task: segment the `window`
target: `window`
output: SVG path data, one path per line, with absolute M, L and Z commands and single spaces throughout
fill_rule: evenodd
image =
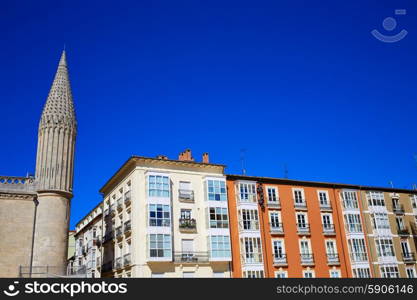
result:
M 284 259 L 284 261 L 286 257 L 285 253 L 284 240 L 273 240 L 272 247 L 273 245 L 273 250 L 274 260 L 280 260 Z
M 368 192 L 367 195 L 368 201 L 368 205 L 371 206 L 385 206 L 385 203 L 384 196 L 383 192 Z
M 211 201 L 225 201 L 227 200 L 226 191 L 225 181 L 219 180 L 207 180 L 208 194 L 208 200 Z
M 270 202 L 277 203 L 278 201 L 277 193 L 277 189 L 272 187 L 268 187 L 267 190 L 268 198 L 268 202 Z
M 239 196 L 240 202 L 256 202 L 256 185 L 253 183 L 239 183 Z
M 296 216 L 297 221 L 297 225 L 298 229 L 308 229 L 308 225 L 307 216 L 305 213 L 297 213 Z
M 362 229 L 360 215 L 358 214 L 345 214 L 344 217 L 347 231 L 350 232 L 362 232 Z
M 404 258 L 408 258 L 411 257 L 410 248 L 407 240 L 401 240 L 401 248 L 403 255 Z
M 279 212 L 270 212 L 270 224 L 272 228 L 281 228 L 281 216 Z
M 213 278 L 224 278 L 225 276 L 224 272 L 213 272 Z
M 314 278 L 315 276 L 315 272 L 312 270 L 303 270 L 303 278 Z
M 367 260 L 367 256 L 365 242 L 363 238 L 352 238 L 348 240 L 348 244 L 351 256 L 351 259 L 356 262 L 365 261 Z
M 189 209 L 181 209 L 180 214 L 180 219 L 190 220 L 191 218 L 191 211 L 193 210 Z
M 149 189 L 149 196 L 152 197 L 169 197 L 170 195 L 169 179 L 167 176 L 153 175 L 149 175 L 148 177 Z
M 353 271 L 353 277 L 356 278 L 370 278 L 370 272 L 369 268 L 354 268 Z
M 306 240 L 302 239 L 304 240 L 300 240 L 299 244 L 300 246 L 300 254 L 306 256 L 310 255 L 311 253 L 310 240 L 304 239 Z
M 345 191 L 342 193 L 343 205 L 345 209 L 357 209 L 358 207 L 358 203 L 356 195 L 356 192 L 352 191 Z
M 341 273 L 340 270 L 334 269 L 336 270 L 331 270 L 329 271 L 330 275 L 330 278 L 339 278 L 341 277 Z
M 293 190 L 294 196 L 295 205 L 296 204 L 305 204 L 305 200 L 303 194 L 303 190 L 301 189 L 295 189 Z
M 210 228 L 227 228 L 229 227 L 228 222 L 228 213 L 227 208 L 214 207 L 210 207 L 209 209 L 210 219 Z
M 333 257 L 337 255 L 337 249 L 335 240 L 326 240 L 325 242 L 326 248 L 326 252 L 328 256 L 333 256 Z
M 384 266 L 380 268 L 381 273 L 381 277 L 384 278 L 399 278 L 398 266 Z
M 262 251 L 260 238 L 248 237 L 244 237 L 246 238 L 241 238 L 241 252 L 243 249 L 243 255 L 245 264 L 246 263 L 262 263 Z
M 211 257 L 214 258 L 228 258 L 231 256 L 231 252 L 229 236 L 222 236 L 218 235 L 220 236 L 212 236 L 210 237 L 211 245 L 210 252 L 211 250 Z
M 150 204 L 149 207 L 149 226 L 158 226 L 169 227 L 170 225 L 170 206 L 168 205 L 156 204 Z
M 397 226 L 400 231 L 402 230 L 402 231 L 406 230 L 406 225 L 405 227 L 404 219 L 401 217 L 396 217 L 396 222 Z
M 249 271 L 244 271 L 243 273 L 243 277 L 246 278 L 262 278 L 264 277 L 263 272 L 262 270 L 247 270 Z
M 388 216 L 386 213 L 375 213 L 371 215 L 372 219 L 373 228 L 376 230 L 389 230 L 390 228 L 390 226 Z
M 330 205 L 328 197 L 328 192 L 326 191 L 318 191 L 319 200 L 320 206 L 325 207 L 331 206 Z
M 322 214 L 322 223 L 324 231 L 333 231 L 334 229 L 334 228 L 332 220 L 332 215 L 330 214 Z
M 259 230 L 258 213 L 257 209 L 243 209 L 239 211 L 241 224 L 240 225 L 242 229 L 247 230 Z
M 171 236 L 168 234 L 150 234 L 149 237 L 149 241 L 150 257 L 171 257 Z
M 275 278 L 287 278 L 288 276 L 287 271 L 276 271 L 275 274 Z
M 410 199 L 412 204 L 412 207 L 415 209 L 417 209 L 417 195 L 410 195 Z
M 414 267 L 407 267 L 406 270 L 407 278 L 415 278 L 417 277 L 416 274 Z
M 375 240 L 377 251 L 379 257 L 384 257 L 395 256 L 394 251 L 392 239 L 391 239 L 380 238 Z

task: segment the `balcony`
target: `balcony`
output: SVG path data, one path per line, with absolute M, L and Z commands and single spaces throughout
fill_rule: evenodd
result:
M 262 253 L 254 252 L 252 253 L 250 253 L 242 254 L 241 257 L 242 264 L 248 265 L 255 264 L 262 264 L 263 262 L 263 258 Z
M 404 215 L 405 212 L 404 207 L 402 204 L 397 204 L 399 205 L 394 205 L 393 208 L 393 212 L 398 215 Z
M 314 264 L 314 255 L 311 253 L 301 253 L 300 256 L 301 260 L 301 264 L 304 266 L 313 266 Z
M 85 245 L 83 246 L 82 247 L 82 254 L 85 255 L 87 254 L 87 246 Z
M 353 252 L 355 253 L 350 253 L 351 260 L 354 262 L 366 262 L 368 261 L 367 256 L 367 254 L 365 253 Z
M 124 225 L 124 232 L 126 236 L 130 235 L 131 233 L 131 220 L 129 220 L 125 222 Z
M 121 198 L 120 197 L 117 201 L 117 210 L 120 211 L 123 209 L 123 199 Z
M 197 231 L 196 226 L 196 221 L 195 219 L 181 218 L 179 220 L 179 228 L 180 232 L 191 233 L 193 233 Z
M 125 206 L 129 205 L 131 202 L 131 191 L 127 191 L 124 195 L 124 200 Z
M 104 210 L 104 216 L 105 218 L 109 217 L 109 209 L 108 208 Z
M 305 199 L 302 199 L 302 201 L 295 201 L 294 199 L 294 208 L 297 210 L 307 210 L 307 205 Z
M 286 256 L 286 254 L 280 254 L 277 253 L 273 254 L 273 265 L 277 267 L 282 266 L 287 266 L 288 264 Z
M 327 224 L 323 224 L 323 234 L 327 236 L 331 235 L 335 235 L 336 234 L 335 229 L 335 228 L 334 224 L 329 224 L 325 223 Z
M 100 247 L 101 245 L 101 241 L 100 237 L 97 237 L 93 238 L 93 246 L 95 246 Z
M 340 265 L 340 262 L 339 257 L 337 253 L 327 253 L 327 261 L 328 265 Z
M 310 235 L 310 228 L 308 223 L 297 223 L 297 233 L 300 235 Z
M 123 262 L 122 257 L 117 257 L 114 264 L 114 268 L 115 270 L 119 270 L 119 269 L 123 268 Z
M 413 253 L 402 253 L 404 263 L 410 264 L 409 263 L 413 264 L 417 262 L 416 261 L 415 254 Z
M 320 210 L 323 211 L 332 211 L 332 207 L 330 203 L 331 202 L 320 202 Z
M 274 235 L 282 235 L 284 234 L 283 225 L 282 223 L 270 223 L 270 233 Z
M 109 241 L 113 240 L 114 236 L 114 232 L 112 231 L 108 232 L 104 235 L 104 237 L 103 244 Z
M 398 228 L 398 232 L 397 230 L 399 236 L 408 236 L 410 233 L 408 229 L 404 227 L 405 228 Z
M 179 200 L 181 202 L 190 203 L 194 203 L 194 191 L 192 190 L 180 189 L 178 190 Z
M 96 263 L 97 269 L 101 269 L 101 258 L 99 257 L 96 258 Z
M 118 226 L 116 229 L 116 239 L 120 240 L 121 238 L 122 240 L 123 234 L 122 226 Z
M 130 266 L 131 264 L 131 255 L 132 254 L 128 253 L 124 255 L 123 258 L 123 264 L 126 268 L 126 266 Z
M 259 231 L 259 221 L 257 220 L 247 220 L 243 221 L 240 221 L 239 224 L 239 230 L 242 231 Z
M 268 208 L 273 209 L 279 209 L 281 208 L 281 204 L 279 199 L 278 201 L 268 201 L 266 204 Z
M 174 262 L 184 264 L 193 264 L 208 263 L 209 261 L 209 256 L 208 252 L 175 252 L 174 255 Z
M 103 273 L 107 272 L 112 271 L 113 265 L 113 261 L 111 261 L 104 263 L 102 266 L 102 271 Z

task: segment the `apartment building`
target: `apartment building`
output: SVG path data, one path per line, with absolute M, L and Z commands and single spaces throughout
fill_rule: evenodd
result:
M 234 175 L 227 175 L 228 195 L 232 248 L 233 277 L 247 277 L 251 278 L 268 277 L 305 277 L 357 277 L 361 278 L 380 277 L 415 277 L 416 267 L 415 255 L 416 251 L 416 229 L 417 191 L 368 187 L 352 185 L 302 181 L 283 179 Z M 384 197 L 390 201 L 383 201 Z
M 346 255 L 341 238 L 341 225 L 336 204 L 337 197 L 332 186 L 314 183 L 271 178 L 228 175 L 228 188 L 232 244 L 233 268 L 233 277 L 257 278 L 262 277 L 302 277 L 306 278 L 319 277 L 347 277 L 346 264 Z
M 97 206 L 90 211 L 81 221 L 76 224 L 76 228 L 74 236 L 75 240 L 75 254 L 74 259 L 71 263 L 75 268 L 73 269 L 82 271 L 87 278 L 97 278 L 101 277 L 101 247 L 102 225 L 102 203 L 100 202 Z
M 360 197 L 364 218 L 364 227 L 368 242 L 370 266 L 375 277 L 390 278 L 417 278 L 416 267 L 417 226 L 416 225 L 417 195 L 413 194 L 406 190 L 380 190 L 367 189 L 360 191 Z
M 231 250 L 229 228 L 226 186 L 226 178 L 224 174 L 224 166 L 210 163 L 208 153 L 203 154 L 202 162 L 195 162 L 189 149 L 180 154 L 177 160 L 171 160 L 161 155 L 155 158 L 132 156 L 109 180 L 100 190 L 103 195 L 103 242 L 101 251 L 103 259 L 101 273 L 104 277 L 230 277 Z

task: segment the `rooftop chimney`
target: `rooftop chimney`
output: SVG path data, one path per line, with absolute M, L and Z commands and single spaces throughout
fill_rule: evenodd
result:
M 168 160 L 168 157 L 165 155 L 157 155 L 156 159 L 157 157 L 157 159 Z
M 180 153 L 178 159 L 178 160 L 183 161 L 194 161 L 194 157 L 193 159 L 191 151 L 190 149 L 186 149 L 186 150 Z
M 203 153 L 202 159 L 202 163 L 207 163 L 208 165 L 209 161 L 209 155 L 206 151 L 206 153 Z

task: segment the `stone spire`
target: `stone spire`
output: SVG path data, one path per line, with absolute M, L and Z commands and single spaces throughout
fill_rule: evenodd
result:
M 72 197 L 74 150 L 76 136 L 77 126 L 72 95 L 66 59 L 66 54 L 64 50 L 60 59 L 57 71 L 54 79 L 44 107 L 39 125 L 36 171 L 36 178 L 38 191 L 51 191 L 62 192 Z

